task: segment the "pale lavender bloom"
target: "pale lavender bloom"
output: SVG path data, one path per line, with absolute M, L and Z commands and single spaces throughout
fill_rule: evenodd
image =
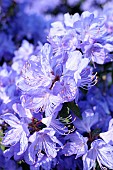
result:
M 93 77 L 92 74 L 91 68 L 88 68 L 87 66 L 89 62 L 89 59 L 87 58 L 83 58 L 81 52 L 76 50 L 76 51 L 71 52 L 68 54 L 68 58 L 64 65 L 63 66 L 63 71 L 62 75 L 64 76 L 61 76 L 59 81 L 55 82 L 53 88 L 53 94 L 55 94 L 59 93 L 62 98 L 65 102 L 75 100 L 73 99 L 78 98 L 78 88 L 80 87 L 87 88 L 87 87 L 89 88 L 96 82 L 95 75 Z
M 27 41 L 28 40 L 23 40 L 22 44 L 20 48 L 14 52 L 15 56 L 13 59 L 13 63 L 11 67 L 12 67 L 13 71 L 14 69 L 19 75 L 25 63 L 29 58 L 29 56 L 33 53 L 34 49 L 34 46 Z
M 1 117 L 9 126 L 10 124 L 11 129 L 7 131 L 3 139 L 2 144 L 6 146 L 12 145 L 10 146 L 12 146 L 16 144 L 19 144 L 20 149 L 19 150 L 17 154 L 18 155 L 19 155 L 23 154 L 26 150 L 28 146 L 28 137 L 30 133 L 29 134 L 28 125 L 24 120 L 19 120 L 14 114 L 10 113 L 5 113 L 7 114 L 1 115 Z M 21 109 L 20 111 L 22 111 Z M 24 118 L 24 115 L 23 116 Z
M 13 107 L 14 112 L 17 113 L 22 121 L 25 121 L 25 123 L 30 122 L 31 122 L 31 121 L 33 117 L 32 112 L 30 110 L 23 107 L 22 104 L 18 103 L 14 103 L 16 104 L 13 104 L 12 109 Z
M 25 108 L 28 108 L 36 112 L 44 112 L 45 110 L 45 116 L 49 116 L 53 114 L 55 113 L 53 112 L 59 111 L 62 107 L 62 105 L 63 101 L 59 94 L 57 96 L 50 93 L 45 89 L 41 89 L 41 87 L 39 92 L 37 92 L 37 95 L 23 95 L 21 98 L 23 104 Z
M 38 52 L 37 55 L 31 55 L 30 59 L 28 61 L 25 65 L 22 71 L 22 78 L 19 79 L 18 84 L 19 88 L 23 91 L 23 94 L 21 98 L 24 107 L 34 110 L 35 112 L 39 112 L 40 111 L 45 112 L 46 117 L 61 109 L 62 103 L 66 102 L 71 101 L 78 98 L 78 88 L 81 87 L 85 88 L 89 88 L 94 84 L 95 80 L 95 76 L 96 75 L 92 76 L 92 72 L 90 68 L 87 68 L 87 67 L 89 63 L 89 59 L 84 57 L 83 56 L 81 52 L 77 50 L 73 51 L 67 53 L 67 55 L 59 56 L 54 56 L 54 52 L 51 45 L 46 43 Z
M 80 15 L 77 13 L 73 14 L 75 15 L 69 15 L 71 14 L 67 13 L 65 14 L 64 15 L 64 23 L 67 28 L 69 27 L 73 28 L 75 22 L 79 20 L 80 19 Z
M 93 70 L 92 67 L 88 66 L 82 70 L 80 69 L 82 69 L 82 67 L 77 71 L 74 73 L 74 77 L 78 87 L 80 87 L 86 90 L 88 90 L 89 89 L 97 83 L 97 78 L 95 73 L 93 76 L 93 72 L 92 74 Z M 87 60 L 85 64 L 85 61 L 83 66 L 84 68 L 84 66 L 87 62 Z M 81 73 L 80 71 L 81 70 Z
M 51 57 L 51 47 L 49 44 L 45 44 L 41 51 L 40 50 L 39 56 L 31 56 L 31 61 L 30 59 L 29 63 L 27 62 L 22 72 L 23 73 L 22 76 L 23 76 L 22 80 L 19 80 L 19 85 L 18 83 L 19 88 L 24 91 L 25 95 L 23 95 L 22 100 L 23 103 L 25 103 L 24 106 L 31 109 L 37 110 L 46 111 L 46 114 L 52 114 L 56 108 L 63 102 L 62 98 L 58 95 L 53 95 L 51 90 L 55 81 L 59 80 L 59 74 L 61 74 L 58 66 L 58 69 L 56 63 L 55 66 L 55 70 L 53 70 L 50 57 Z
M 79 51 L 72 51 L 74 52 L 70 52 L 69 55 L 69 56 L 66 62 L 65 67 L 65 72 L 64 72 L 66 76 L 66 73 L 65 73 L 67 70 L 67 76 L 68 74 L 68 70 L 71 71 L 73 71 L 73 75 L 74 80 L 77 87 L 82 87 L 82 86 L 87 84 L 90 85 L 89 80 L 91 79 L 92 75 L 92 73 L 88 70 L 91 70 L 87 67 L 89 63 L 89 59 L 84 57 L 84 59 L 82 53 Z M 85 80 L 84 82 L 84 78 L 85 76 Z M 72 76 L 72 73 L 70 73 L 71 74 Z
M 86 11 L 81 14 L 81 18 L 77 21 L 74 24 L 74 28 L 76 31 L 78 35 L 78 40 L 81 40 L 80 47 L 83 53 L 84 57 L 86 57 L 99 64 L 102 64 L 106 62 L 107 61 L 111 61 L 109 54 L 109 52 L 111 52 L 113 48 L 113 46 L 108 42 L 103 40 L 107 34 L 107 30 L 105 24 L 105 17 L 100 15 L 97 15 L 97 16 L 93 13 L 91 13 L 87 11 Z
M 51 24 L 52 26 L 49 34 L 48 39 L 52 46 L 55 53 L 56 60 L 60 55 L 60 59 L 62 55 L 63 56 L 70 55 L 71 52 L 76 51 L 76 49 L 81 49 L 82 52 L 85 58 L 88 58 L 94 62 L 98 63 L 99 64 L 103 64 L 105 61 L 109 59 L 108 53 L 109 54 L 113 48 L 108 42 L 106 46 L 106 42 L 101 39 L 104 38 L 107 33 L 107 30 L 105 24 L 105 18 L 104 16 L 96 15 L 96 14 L 86 11 L 82 13 L 80 17 L 78 13 L 76 13 L 72 16 L 68 14 L 68 13 L 64 15 L 64 21 L 60 22 L 60 21 L 55 22 Z
M 110 47 L 110 44 L 103 45 L 100 43 L 95 43 L 90 46 L 88 45 L 89 46 L 85 45 L 84 48 L 84 55 L 85 57 L 89 57 L 90 56 L 93 62 L 95 62 L 99 64 L 104 64 L 107 58 L 109 59 L 108 53 L 111 51 L 112 51 L 113 46 L 111 45 Z
M 66 69 L 69 70 L 74 71 L 75 72 L 79 70 L 80 73 L 84 68 L 86 68 L 89 62 L 89 59 L 85 58 L 83 58 L 83 56 L 81 52 L 77 50 L 76 51 L 70 52 L 69 53 L 68 58 L 66 62 Z
M 29 60 L 25 65 L 22 71 L 22 78 L 19 79 L 18 84 L 19 88 L 23 91 L 22 100 L 22 102 L 26 108 L 32 109 L 35 111 L 45 111 L 46 116 L 48 116 L 55 112 L 55 111 L 59 111 L 59 106 L 61 109 L 61 104 L 65 102 L 71 101 L 78 98 L 78 87 L 84 87 L 88 86 L 89 89 L 95 81 L 95 76 L 96 75 L 92 76 L 92 72 L 90 68 L 87 68 L 87 67 L 89 63 L 89 59 L 84 57 L 83 56 L 81 52 L 77 50 L 67 53 L 67 55 L 59 56 L 54 56 L 54 52 L 51 45 L 50 45 L 46 43 L 41 49 L 38 53 L 37 55 L 32 55 Z
M 52 161 L 52 159 L 47 157 L 47 156 L 41 153 L 39 158 L 36 164 L 32 165 L 30 165 L 30 170 L 40 170 L 40 168 L 43 168 L 45 170 L 51 170 L 52 166 L 51 167 Z
M 90 109 L 85 110 L 82 114 L 82 120 L 78 118 L 76 118 L 76 119 L 73 123 L 76 128 L 81 132 L 88 132 L 88 134 L 91 130 L 92 126 L 96 124 L 99 120 L 99 116 L 98 113 L 92 113 L 94 112 Z
M 75 133 L 67 135 L 65 138 L 65 140 L 70 140 L 70 142 L 67 142 L 64 147 L 62 151 L 65 156 L 70 156 L 74 154 L 76 154 L 76 159 L 81 156 L 85 154 L 86 153 L 88 148 L 87 143 L 88 138 L 87 140 L 87 138 L 82 136 L 79 132 L 76 131 Z
M 84 42 L 88 41 L 90 43 L 96 39 L 98 39 L 102 37 L 106 32 L 106 28 L 104 22 L 105 24 L 105 18 L 103 17 L 95 17 L 94 13 L 91 13 L 87 11 L 86 11 L 82 13 L 81 16 L 80 20 L 75 22 L 74 24 L 74 28 L 75 28 L 78 34 L 80 34 L 80 39 L 83 43 Z
M 107 143 L 113 145 L 113 120 L 112 118 L 109 122 L 109 124 L 108 131 L 100 133 L 99 136 Z
M 53 94 L 55 95 L 59 94 L 61 97 L 63 101 L 64 102 L 68 102 L 73 100 L 77 97 L 75 96 L 78 96 L 78 89 L 77 87 L 74 79 L 67 76 L 68 77 L 64 77 L 61 81 L 55 83 L 53 87 Z
M 68 134 L 69 133 L 68 128 L 64 125 L 66 124 L 61 123 L 61 121 L 60 120 L 56 118 L 58 114 L 59 113 L 54 113 L 54 115 L 46 117 L 47 118 L 42 118 L 41 122 L 47 126 L 49 128 L 53 128 L 56 132 L 57 133 L 61 134 L 62 135 Z
M 79 14 L 77 13 L 72 16 L 67 13 L 67 14 L 64 15 L 64 23 L 59 21 L 55 22 L 54 22 L 50 25 L 52 26 L 49 33 L 48 38 L 48 40 L 51 44 L 56 54 L 56 56 L 61 54 L 66 53 L 66 52 L 75 50 L 78 46 L 79 42 L 78 40 L 78 36 L 75 29 L 73 29 L 74 21 L 75 23 L 78 19 L 79 21 Z
M 66 30 L 65 26 L 62 22 L 58 21 L 51 23 L 52 28 L 50 30 L 50 36 L 49 34 L 50 38 L 52 35 L 53 37 L 56 36 L 64 36 L 66 34 Z
M 19 86 L 23 91 L 23 88 L 26 92 L 30 90 L 30 89 L 34 90 L 39 89 L 37 88 L 41 86 L 46 87 L 50 87 L 55 77 L 52 72 L 53 71 L 51 65 L 50 61 L 51 53 L 51 46 L 49 44 L 45 44 L 41 50 L 38 54 L 37 56 L 33 55 L 31 56 L 30 61 L 27 61 L 23 69 L 22 68 L 22 73 L 23 79 L 21 80 L 19 80 Z
M 75 30 L 69 29 L 71 30 L 66 30 L 66 34 L 64 36 L 60 35 L 61 36 L 55 36 L 55 33 L 54 35 L 53 33 L 54 37 L 48 37 L 48 40 L 51 44 L 52 45 L 55 52 L 55 56 L 58 57 L 58 55 L 62 55 L 61 54 L 63 55 L 68 52 L 73 51 L 77 48 L 79 41 L 78 43 L 78 38 Z
M 103 140 L 99 139 L 97 141 L 96 139 L 93 143 L 92 141 L 91 148 L 83 157 L 83 170 L 89 170 L 93 168 L 94 167 L 95 167 L 96 160 L 97 160 L 101 169 L 105 168 L 103 167 L 105 166 L 110 169 L 113 169 L 113 146 L 110 145 L 104 142 Z
M 27 99 L 27 103 L 25 99 L 26 104 L 24 106 L 28 107 L 29 108 L 38 110 L 38 109 L 42 108 L 42 111 L 45 111 L 46 108 L 47 112 L 45 113 L 49 114 L 50 113 L 52 108 L 55 108 L 61 104 L 59 103 L 63 103 L 63 102 L 62 98 L 58 95 L 53 95 L 51 90 L 53 86 L 54 83 L 59 80 L 59 77 L 62 72 L 61 73 L 60 69 L 57 64 L 54 65 L 54 63 L 52 64 L 51 58 L 51 47 L 49 44 L 45 44 L 41 51 L 40 52 L 38 57 L 36 56 L 31 56 L 31 58 L 30 62 L 26 64 L 22 72 L 23 77 L 22 80 L 19 80 L 19 87 L 29 96 L 22 96 Z M 54 68 L 53 69 L 52 65 L 54 66 Z M 50 107 L 50 112 L 49 110 Z
M 27 158 L 28 162 L 32 165 L 38 166 L 44 161 L 42 160 L 49 158 L 47 159 L 55 158 L 57 155 L 58 150 L 57 149 L 57 143 L 61 148 L 62 144 L 55 136 L 55 131 L 51 128 L 45 128 L 38 132 L 35 132 L 34 134 L 30 136 L 29 141 L 31 143 L 28 149 L 28 154 Z

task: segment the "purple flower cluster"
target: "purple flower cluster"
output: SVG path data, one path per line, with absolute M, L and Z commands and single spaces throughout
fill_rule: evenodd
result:
M 113 43 L 112 39 L 113 31 L 112 27 L 113 23 L 112 16 L 113 11 L 111 6 L 112 0 L 108 4 L 106 0 L 96 1 L 91 1 L 89 5 L 93 3 L 93 10 L 98 5 L 98 10 L 93 12 L 89 11 L 84 11 L 80 14 L 76 12 L 72 15 L 67 12 L 63 15 L 52 18 L 54 11 L 57 16 L 58 8 L 61 5 L 64 10 L 73 8 L 79 5 L 79 11 L 90 1 L 86 0 L 85 2 L 68 0 L 67 3 L 59 0 L 54 2 L 42 0 L 31 1 L 21 0 L 6 0 L 2 3 L 1 28 L 1 40 L 0 55 L 2 60 L 0 68 L 0 169 L 23 170 L 21 169 L 40 170 L 76 170 L 109 169 L 113 169 Z M 13 59 L 10 58 L 10 54 L 13 54 Z M 51 15 L 49 20 L 49 12 Z M 11 24 L 12 21 L 16 25 Z
M 73 101 L 75 98 L 77 102 L 79 95 L 78 87 L 87 87 L 89 88 L 96 80 L 95 75 L 93 77 L 92 72 L 92 71 L 89 65 L 88 67 L 89 59 L 84 57 L 83 56 L 82 54 L 79 50 L 71 51 L 67 53 L 57 55 L 57 52 L 54 52 L 54 50 L 51 45 L 46 43 L 38 52 L 37 54 L 33 55 L 31 55 L 29 59 L 26 63 L 22 70 L 22 78 L 19 79 L 18 86 L 23 92 L 23 95 L 20 97 L 25 108 L 33 109 L 35 112 L 44 111 L 46 116 L 49 116 L 60 109 L 61 109 L 61 104 L 65 102 Z

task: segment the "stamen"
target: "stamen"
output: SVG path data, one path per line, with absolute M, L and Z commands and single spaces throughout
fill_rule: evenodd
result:
M 101 169 L 102 170 L 107 170 L 107 168 L 102 165 L 98 157 L 97 156 L 97 160 Z
M 68 133 L 64 133 L 64 135 L 67 135 L 75 131 L 75 127 L 73 126 L 74 127 L 70 130 L 68 130 Z
M 70 114 L 68 117 L 64 118 L 60 117 L 62 118 L 59 118 L 60 120 L 61 121 L 67 125 L 72 124 L 76 119 L 76 117 L 70 122 L 68 124 L 67 119 L 68 121 L 72 119 L 72 116 Z
M 78 86 L 84 89 L 87 90 L 89 89 L 97 83 L 97 75 L 96 77 L 97 73 L 96 73 L 90 77 L 84 78 L 81 79 L 80 86 Z

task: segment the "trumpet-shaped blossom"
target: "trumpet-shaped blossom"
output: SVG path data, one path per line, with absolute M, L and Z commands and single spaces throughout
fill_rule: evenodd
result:
M 80 36 L 80 39 L 84 42 L 86 41 L 91 42 L 91 40 L 97 39 L 101 37 L 106 33 L 106 29 L 104 23 L 104 18 L 100 17 L 96 18 L 93 13 L 91 13 L 87 11 L 83 12 L 81 15 L 81 19 L 78 21 L 74 23 L 74 26 L 77 32 Z M 82 32 L 80 31 L 83 30 Z
M 46 87 L 46 86 L 49 87 L 52 85 L 52 81 L 53 81 L 55 77 L 52 72 L 52 69 L 50 61 L 51 53 L 51 46 L 49 44 L 45 44 L 42 49 L 37 55 L 38 56 L 31 56 L 30 61 L 26 63 L 23 69 L 22 70 L 22 75 L 24 79 L 25 80 L 20 81 L 19 84 L 21 85 L 19 85 L 22 89 L 22 85 L 26 90 L 26 91 L 26 92 L 30 90 L 30 89 L 29 88 L 34 89 L 36 90 L 37 89 L 41 86 Z M 26 87 L 30 87 L 28 88 L 27 89 L 26 88 Z
M 97 141 L 96 139 L 93 143 L 92 141 L 91 148 L 83 157 L 83 170 L 88 170 L 92 169 L 95 165 L 96 160 L 97 160 L 100 167 L 102 170 L 104 167 L 104 166 L 111 169 L 113 168 L 113 146 L 106 143 L 103 140 L 99 139 Z
M 82 120 L 78 118 L 76 118 L 76 119 L 73 123 L 76 128 L 81 132 L 88 132 L 88 134 L 91 130 L 92 126 L 96 124 L 99 120 L 99 116 L 98 113 L 93 113 L 93 111 L 89 109 L 90 110 L 85 110 L 82 114 Z
M 24 97 L 24 94 L 21 98 L 22 102 L 24 106 L 25 107 L 32 110 L 36 112 L 44 112 L 45 110 L 45 116 L 49 116 L 53 114 L 54 112 L 59 111 L 62 107 L 63 100 L 62 99 L 58 94 L 57 96 L 50 94 L 52 93 L 47 92 L 46 89 L 40 89 L 40 91 L 36 94 L 38 95 L 25 95 Z
M 70 140 L 70 142 L 67 142 L 64 147 L 62 152 L 64 152 L 62 153 L 66 155 L 64 156 L 70 156 L 74 154 L 76 154 L 76 158 L 77 158 L 83 155 L 87 152 L 88 147 L 87 144 L 87 140 L 88 140 L 87 138 L 82 136 L 79 132 L 76 131 L 75 133 L 67 135 L 65 138 L 65 140 Z
M 73 51 L 77 49 L 81 49 L 82 52 L 86 58 L 88 58 L 94 62 L 99 63 L 97 64 L 102 64 L 111 60 L 111 56 L 109 54 L 112 47 L 113 50 L 113 47 L 111 43 L 105 44 L 108 42 L 104 41 L 104 40 L 107 35 L 107 31 L 105 23 L 105 16 L 98 16 L 98 17 L 93 13 L 88 12 L 90 11 L 86 11 L 82 13 L 80 17 L 78 13 L 76 13 L 72 16 L 68 14 L 68 13 L 64 15 L 64 21 L 60 22 L 60 21 L 52 23 L 51 26 L 52 24 L 48 38 L 49 41 L 52 45 L 55 52 L 57 56 L 60 55 Z
M 2 141 L 2 144 L 6 146 L 10 146 L 10 145 L 12 146 L 16 144 L 19 144 L 20 149 L 19 150 L 17 154 L 18 155 L 19 155 L 23 154 L 26 150 L 28 146 L 28 137 L 30 133 L 29 134 L 28 126 L 27 122 L 25 122 L 19 119 L 14 114 L 10 113 L 5 113 L 7 114 L 1 115 L 1 117 L 9 126 L 10 124 L 11 129 L 7 131 Z
M 43 159 L 48 158 L 48 159 L 55 158 L 57 155 L 57 153 L 59 149 L 57 147 L 57 143 L 61 148 L 62 144 L 58 139 L 57 139 L 55 135 L 55 131 L 51 128 L 45 128 L 38 132 L 35 132 L 34 134 L 30 136 L 29 141 L 31 143 L 28 149 L 28 155 L 27 157 L 28 161 L 31 165 L 35 165 L 36 167 L 39 163 L 43 162 Z
M 96 81 L 95 76 L 92 76 L 92 73 L 90 68 L 86 69 L 89 63 L 89 59 L 83 57 L 81 52 L 77 50 L 69 53 L 66 58 L 62 57 L 62 61 L 58 58 L 54 57 L 54 53 L 51 45 L 47 44 L 45 44 L 38 53 L 37 55 L 32 55 L 29 60 L 25 65 L 22 71 L 22 78 L 19 79 L 18 84 L 19 88 L 22 90 L 23 94 L 22 101 L 25 107 L 39 111 L 37 110 L 45 111 L 46 115 L 47 116 L 48 116 L 56 111 L 56 109 L 60 107 L 62 103 L 66 102 L 71 101 L 78 98 L 78 88 L 81 87 L 85 87 L 83 86 L 90 88 Z

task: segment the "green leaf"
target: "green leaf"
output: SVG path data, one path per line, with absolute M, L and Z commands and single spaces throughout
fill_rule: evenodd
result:
M 67 106 L 75 115 L 81 119 L 82 119 L 82 117 L 78 106 L 76 106 L 78 105 L 74 103 L 74 101 L 70 102 L 69 103 L 68 101 Z
M 3 150 L 5 150 L 5 146 L 1 144 L 3 136 L 3 132 L 4 131 L 0 130 L 0 146 L 1 150 L 5 151 Z
M 70 121 L 70 117 L 69 119 L 70 115 L 70 111 L 72 111 L 75 115 L 76 116 L 80 118 L 81 119 L 82 119 L 79 108 L 74 102 L 74 101 L 70 102 L 66 102 L 64 103 L 62 108 L 60 112 L 59 113 L 60 118 L 61 122 L 65 123 L 69 123 Z
M 64 103 L 62 108 L 60 112 L 59 113 L 60 117 L 61 117 L 65 118 L 69 116 L 69 108 L 67 107 L 67 103 Z
M 5 150 L 5 146 L 4 145 L 0 145 L 1 150 L 4 151 Z

